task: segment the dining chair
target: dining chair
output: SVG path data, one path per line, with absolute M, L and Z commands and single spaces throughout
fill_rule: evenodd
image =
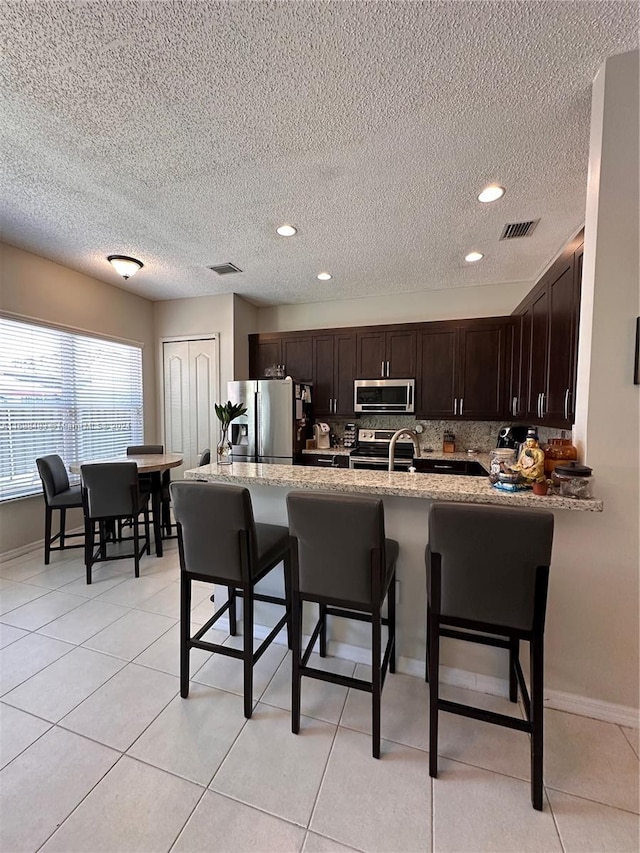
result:
M 253 667 L 286 624 L 290 638 L 289 577 L 289 532 L 287 527 L 255 522 L 249 490 L 239 486 L 188 481 L 174 481 L 170 487 L 178 533 L 178 543 L 181 574 L 180 641 L 180 693 L 185 699 L 189 692 L 189 657 L 192 647 L 242 660 L 244 672 L 244 717 L 251 718 L 253 706 Z M 193 581 L 225 585 L 229 593 L 228 599 L 191 637 L 191 587 Z M 243 606 L 242 623 L 243 643 L 242 650 L 201 639 L 225 612 L 229 612 L 229 633 L 234 636 L 237 631 L 236 601 L 242 597 Z M 256 601 L 283 605 L 286 611 L 255 651 L 253 647 L 254 633 L 254 605 Z M 285 598 L 257 593 L 254 587 L 281 562 L 284 570 Z
M 545 615 L 554 523 L 553 514 L 534 510 L 458 504 L 434 503 L 429 514 L 429 539 L 426 551 L 427 588 L 427 642 L 426 679 L 429 683 L 429 772 L 432 777 L 438 777 L 438 713 L 443 711 L 522 731 L 530 735 L 531 761 L 531 798 L 534 809 L 543 810 L 543 696 Z M 517 703 L 519 687 L 527 720 L 443 699 L 439 695 L 439 654 L 441 636 L 506 649 L 509 654 L 509 699 Z M 528 691 L 519 658 L 519 640 L 529 641 L 531 696 Z
M 383 501 L 377 497 L 327 494 L 315 492 L 291 492 L 287 497 L 291 545 L 292 671 L 292 730 L 296 735 L 300 729 L 301 703 L 301 678 L 305 676 L 372 693 L 372 753 L 374 758 L 380 758 L 381 720 L 381 694 L 387 672 L 395 672 L 395 572 L 399 549 L 397 541 L 385 538 Z M 372 632 L 371 655 L 371 681 L 343 676 L 307 664 L 318 638 L 320 658 L 326 657 L 327 648 L 327 616 L 370 622 Z M 306 648 L 302 652 L 302 628 L 303 606 L 305 602 L 317 603 L 319 617 Z M 382 656 L 382 625 L 388 628 L 387 644 Z M 387 601 L 387 617 L 381 616 L 385 597 Z
M 140 489 L 137 466 L 134 462 L 116 463 L 89 463 L 81 466 L 81 481 L 85 523 L 85 563 L 87 584 L 92 584 L 92 567 L 97 562 L 134 558 L 134 576 L 139 578 L 141 557 L 150 553 L 149 504 L 149 492 Z M 108 543 L 107 527 L 112 522 L 131 521 L 132 536 L 119 538 L 114 544 L 115 552 L 109 555 L 107 551 Z M 133 541 L 133 552 L 120 553 L 121 541 Z M 144 537 L 141 546 L 138 520 L 143 515 Z M 95 545 L 96 525 L 98 529 L 99 540 L 97 549 Z
M 53 454 L 37 458 L 36 463 L 39 475 L 42 482 L 45 508 L 44 563 L 50 565 L 50 554 L 52 550 L 64 550 L 68 548 L 79 548 L 84 547 L 83 543 L 67 545 L 67 538 L 76 538 L 85 534 L 66 534 L 66 510 L 73 508 L 82 508 L 83 504 L 80 486 L 71 486 L 67 472 L 63 461 L 59 455 Z M 59 511 L 59 532 L 52 536 L 52 517 L 54 509 Z M 57 546 L 51 544 L 57 541 L 61 544 Z

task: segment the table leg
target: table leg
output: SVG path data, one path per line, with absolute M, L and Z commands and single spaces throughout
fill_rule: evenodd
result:
M 160 558 L 163 556 L 161 516 L 162 475 L 161 472 L 151 472 L 151 493 L 153 516 L 153 520 L 154 536 L 156 548 L 156 556 Z

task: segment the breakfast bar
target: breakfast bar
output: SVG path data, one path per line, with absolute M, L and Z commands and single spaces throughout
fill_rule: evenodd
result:
M 574 593 L 569 582 L 563 583 L 561 564 L 572 554 L 573 518 L 601 517 L 604 502 L 594 499 L 586 500 L 549 495 L 542 497 L 534 496 L 530 490 L 513 493 L 503 492 L 491 486 L 487 478 L 449 475 L 325 468 L 235 462 L 231 465 L 210 465 L 185 471 L 185 479 L 246 486 L 250 490 L 256 517 L 268 523 L 287 524 L 286 495 L 293 490 L 312 490 L 381 496 L 384 502 L 386 534 L 400 543 L 397 571 L 398 591 L 397 629 L 398 667 L 400 671 L 418 675 L 423 674 L 426 644 L 425 547 L 427 543 L 427 520 L 432 500 L 533 508 L 553 511 L 555 519 L 554 559 L 551 566 L 550 609 L 561 614 L 573 606 Z M 499 688 L 495 680 L 504 678 L 506 670 L 502 651 L 479 647 L 465 648 L 456 640 L 449 640 L 443 647 L 444 672 L 452 683 L 484 685 L 489 693 Z M 331 628 L 330 647 L 333 654 L 363 661 L 368 659 L 369 638 L 366 626 L 343 625 L 343 620 L 334 620 Z M 272 624 L 268 610 L 257 608 L 257 624 Z M 478 460 L 487 464 L 481 453 Z

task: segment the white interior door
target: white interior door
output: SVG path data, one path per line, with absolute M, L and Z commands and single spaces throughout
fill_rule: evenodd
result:
M 217 341 L 212 339 L 163 342 L 164 391 L 164 417 L 165 447 L 167 451 L 181 453 L 185 462 L 180 468 L 172 469 L 172 479 L 181 479 L 185 469 L 196 467 L 201 453 L 207 448 L 213 449 L 217 438 L 217 421 L 214 410 L 214 403 L 219 397 L 217 354 Z

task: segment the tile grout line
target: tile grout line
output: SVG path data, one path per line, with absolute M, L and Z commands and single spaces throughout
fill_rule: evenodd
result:
M 347 688 L 341 711 L 337 722 L 328 754 L 316 793 L 307 824 L 307 834 L 310 830 L 311 824 L 317 809 L 317 806 L 327 774 L 329 763 L 335 747 L 335 743 L 340 729 L 340 724 L 345 711 L 351 688 Z M 358 665 L 354 662 L 351 677 L 354 677 Z
M 554 825 L 558 838 L 560 846 L 562 853 L 567 853 L 565 846 L 563 842 L 562 837 L 557 819 L 551 803 L 551 800 L 549 796 L 548 791 L 545 784 L 544 789 L 544 793 Z

